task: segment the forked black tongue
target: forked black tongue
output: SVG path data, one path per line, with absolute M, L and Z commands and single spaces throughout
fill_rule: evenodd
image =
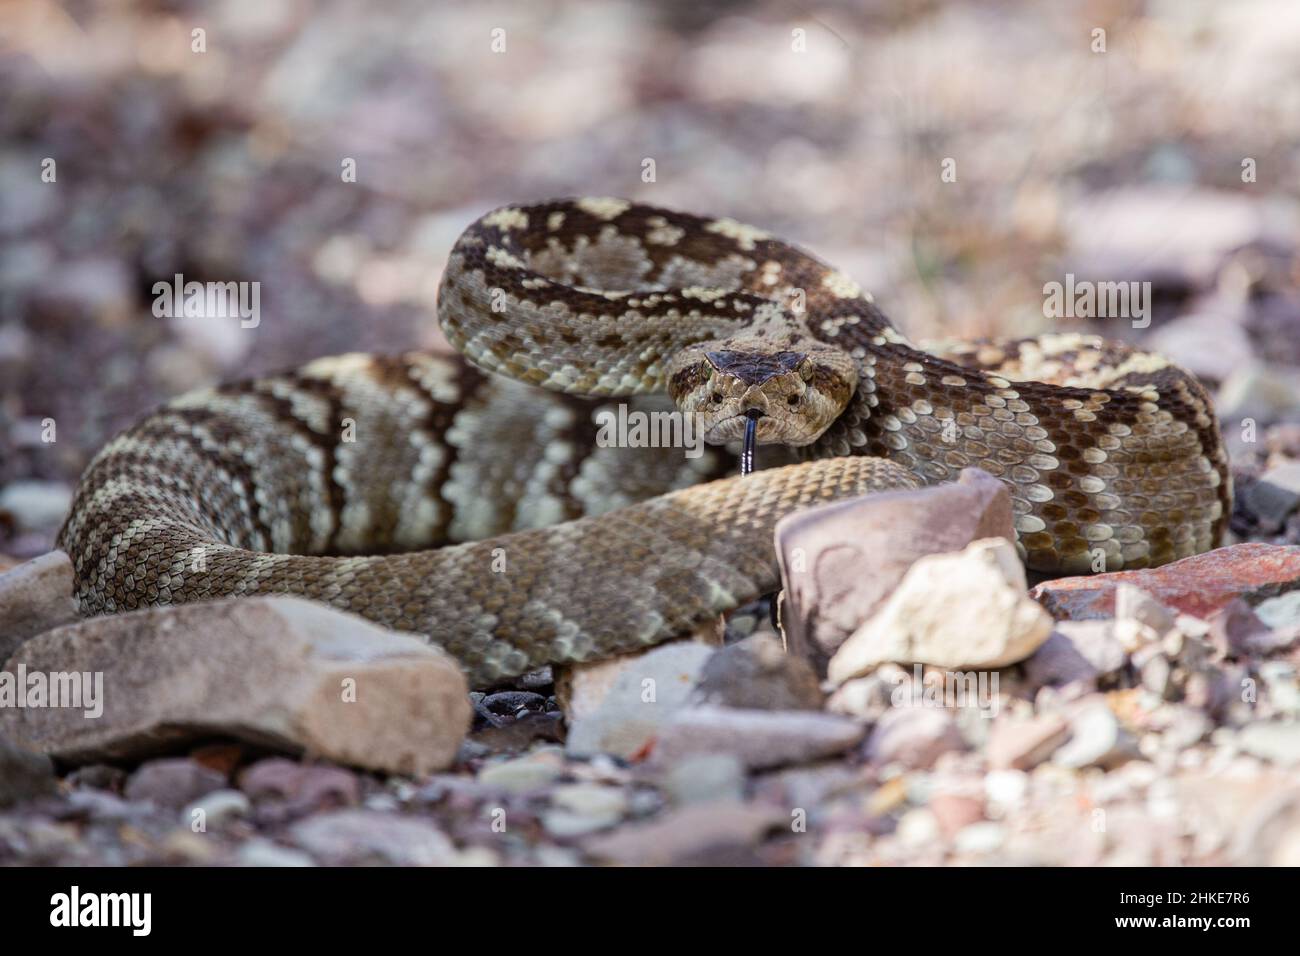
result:
M 762 413 L 756 410 L 751 410 L 747 413 L 747 420 L 741 457 L 741 472 L 742 476 L 750 474 L 754 468 L 754 452 L 756 436 L 756 428 L 758 419 L 762 417 Z

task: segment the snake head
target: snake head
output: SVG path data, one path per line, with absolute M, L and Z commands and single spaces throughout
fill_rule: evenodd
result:
M 762 348 L 762 341 L 750 338 L 740 341 L 723 340 L 707 342 L 682 350 L 670 360 L 667 371 L 669 393 L 681 414 L 699 416 L 705 440 L 712 444 L 723 444 L 743 438 L 747 418 L 757 418 L 757 442 L 801 446 L 815 442 L 846 408 L 858 381 L 854 362 L 846 353 L 811 339 L 791 343 L 785 348 Z

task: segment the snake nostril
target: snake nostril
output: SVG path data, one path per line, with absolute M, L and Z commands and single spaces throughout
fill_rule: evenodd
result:
M 787 401 L 788 405 L 792 407 L 797 406 L 800 402 L 800 396 L 796 394 L 791 394 L 793 395 L 788 396 Z

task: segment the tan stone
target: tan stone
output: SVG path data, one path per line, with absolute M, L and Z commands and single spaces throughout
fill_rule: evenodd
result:
M 1024 659 L 1036 651 L 1051 634 L 1053 618 L 1027 596 L 1024 570 L 1011 543 L 1003 539 L 988 539 L 973 543 L 958 554 L 930 555 L 915 562 L 886 604 L 841 647 L 829 664 L 828 675 L 837 684 L 861 675 L 886 662 L 933 665 L 953 669 L 966 668 L 997 669 Z

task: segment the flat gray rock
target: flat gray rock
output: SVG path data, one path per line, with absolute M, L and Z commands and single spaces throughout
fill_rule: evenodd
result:
M 708 706 L 680 710 L 660 731 L 654 743 L 653 759 L 656 764 L 671 765 L 693 756 L 709 754 L 728 754 L 734 756 L 750 769 L 760 769 L 813 761 L 848 750 L 862 740 L 866 727 L 851 718 L 817 712 L 745 710 Z
M 0 576 L 0 663 L 7 659 L 23 642 L 40 633 L 77 620 L 79 615 L 73 595 L 74 585 L 72 565 L 66 552 L 55 550 L 23 563 Z
M 0 709 L 0 734 L 23 746 L 72 762 L 131 759 L 214 735 L 227 735 L 292 752 L 304 752 L 375 770 L 421 775 L 450 765 L 472 718 L 465 679 L 454 659 L 416 636 L 388 631 L 356 616 L 302 599 L 276 596 L 225 600 L 94 618 L 47 632 L 25 643 L 6 665 L 9 672 L 81 674 L 85 688 L 100 687 L 97 717 L 84 699 L 76 706 L 10 707 Z

